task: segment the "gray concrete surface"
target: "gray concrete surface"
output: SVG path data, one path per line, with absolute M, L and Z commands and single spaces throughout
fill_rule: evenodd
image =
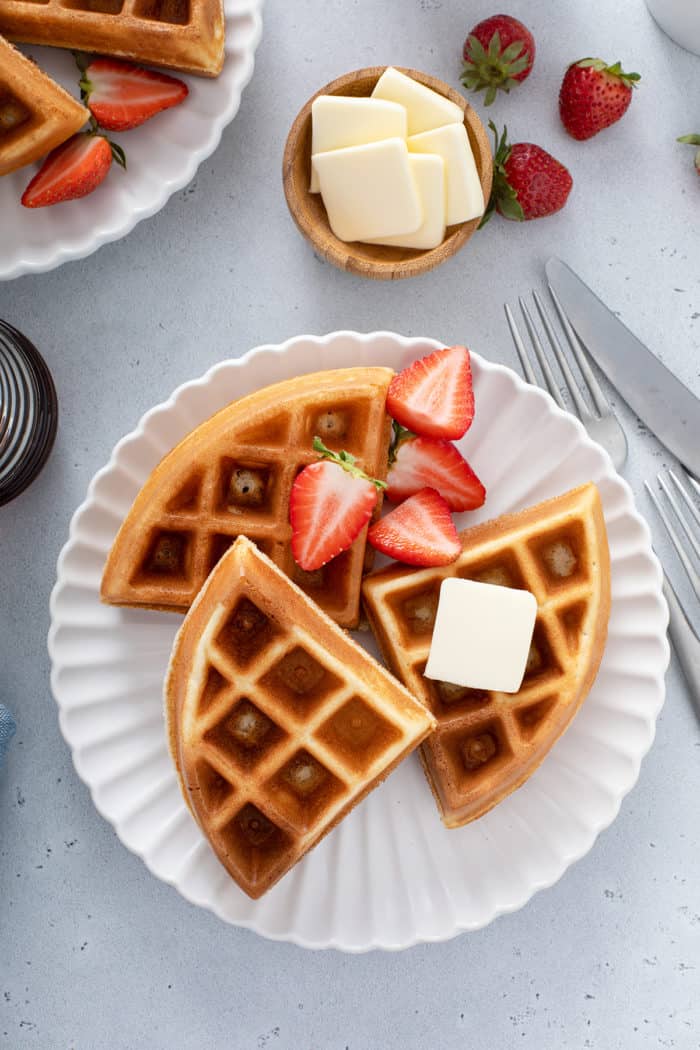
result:
M 25 330 L 43 351 L 56 377 L 62 408 L 60 434 L 49 467 L 30 491 L 0 513 L 0 696 L 16 713 L 20 729 L 0 781 L 0 1046 L 49 1050 L 335 1050 L 569 1048 L 694 1048 L 700 1046 L 700 919 L 699 858 L 700 732 L 674 662 L 656 742 L 616 822 L 554 888 L 479 933 L 393 955 L 314 954 L 225 926 L 152 877 L 95 811 L 59 732 L 45 646 L 50 589 L 71 514 L 117 439 L 180 382 L 261 342 L 344 327 L 393 330 L 467 343 L 487 357 L 515 364 L 500 304 L 541 283 L 544 258 L 556 251 L 571 263 L 696 392 L 700 392 L 700 181 L 676 135 L 700 130 L 700 62 L 659 33 L 641 1 L 511 0 L 507 7 L 534 28 L 539 48 L 535 74 L 518 93 L 491 108 L 516 139 L 537 140 L 570 166 L 576 183 L 568 206 L 558 217 L 518 226 L 496 218 L 463 253 L 430 276 L 396 285 L 372 284 L 340 273 L 316 260 L 288 218 L 279 177 L 285 133 L 299 106 L 319 85 L 347 70 L 384 61 L 416 66 L 457 83 L 461 42 L 470 25 L 493 10 L 489 3 L 451 0 L 268 0 L 256 71 L 237 118 L 189 187 L 124 240 L 57 271 L 0 286 L 0 315 Z M 642 72 L 642 85 L 623 124 L 583 145 L 568 139 L 558 124 L 555 95 L 567 61 L 597 53 Z M 670 459 L 622 406 L 632 445 L 627 475 L 648 514 L 641 480 Z

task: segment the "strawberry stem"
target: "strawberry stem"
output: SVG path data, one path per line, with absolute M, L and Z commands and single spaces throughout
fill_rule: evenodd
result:
M 627 73 L 623 71 L 622 66 L 619 60 L 612 65 L 607 65 L 602 59 L 596 58 L 585 58 L 573 64 L 581 68 L 593 68 L 600 72 L 604 72 L 621 80 L 627 87 L 632 88 L 636 87 L 641 78 L 640 74 L 636 73 Z
M 369 482 L 375 486 L 380 491 L 384 490 L 387 486 L 386 482 L 374 478 L 367 475 L 361 468 L 356 465 L 356 458 L 350 453 L 344 450 L 337 452 L 331 450 L 327 448 L 320 437 L 315 436 L 313 440 L 313 447 L 314 451 L 318 452 L 322 459 L 327 459 L 338 465 L 352 476 Z
M 403 426 L 395 420 L 392 420 L 393 437 L 389 455 L 389 465 L 391 466 L 395 462 L 399 447 L 408 439 L 415 437 L 415 434 Z
M 90 63 L 91 57 L 89 54 L 78 50 L 73 50 L 72 53 L 78 69 L 81 74 L 84 74 Z
M 510 186 L 505 170 L 505 165 L 510 155 L 511 146 L 507 138 L 507 125 L 500 136 L 494 122 L 490 119 L 489 126 L 494 136 L 494 171 L 491 195 L 478 229 L 482 228 L 489 220 L 498 203 L 501 212 L 507 217 L 520 221 L 524 220 L 523 210 L 518 200 L 516 191 Z

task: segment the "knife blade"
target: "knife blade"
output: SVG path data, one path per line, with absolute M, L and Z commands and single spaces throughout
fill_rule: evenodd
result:
M 695 477 L 700 477 L 700 401 L 608 308 L 567 264 L 553 256 L 545 265 L 547 279 L 581 341 L 601 369 L 633 410 L 657 437 Z

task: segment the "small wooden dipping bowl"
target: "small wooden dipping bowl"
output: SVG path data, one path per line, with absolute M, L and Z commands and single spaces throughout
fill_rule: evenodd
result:
M 448 227 L 443 242 L 432 250 L 420 250 L 367 244 L 359 242 L 346 243 L 338 239 L 331 230 L 321 195 L 310 193 L 312 124 L 311 109 L 313 101 L 318 95 L 369 96 L 386 67 L 370 67 L 347 74 L 326 85 L 304 105 L 293 123 L 286 142 L 283 161 L 283 184 L 288 207 L 298 228 L 321 256 L 341 269 L 373 279 L 392 280 L 415 276 L 430 271 L 465 245 L 479 224 L 479 218 Z M 400 68 L 402 72 L 459 105 L 464 111 L 464 121 L 480 178 L 485 202 L 489 200 L 493 173 L 493 161 L 487 133 L 477 114 L 461 95 L 439 79 L 412 69 Z

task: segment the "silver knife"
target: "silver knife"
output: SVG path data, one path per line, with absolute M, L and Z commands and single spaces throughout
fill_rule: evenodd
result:
M 656 436 L 681 462 L 692 473 L 700 479 L 700 401 L 610 310 L 574 272 L 560 259 L 553 257 L 548 260 L 545 268 L 550 289 L 554 292 L 577 334 L 593 358 L 630 406 Z

